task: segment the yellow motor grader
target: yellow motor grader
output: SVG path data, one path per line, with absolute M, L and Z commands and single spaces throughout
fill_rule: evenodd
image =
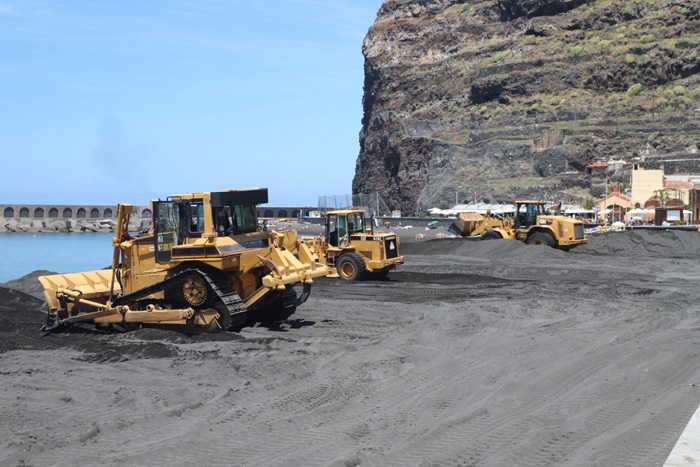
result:
M 128 204 L 119 204 L 116 235 L 112 242 L 114 251 L 111 268 L 88 272 L 39 276 L 49 309 L 47 323 L 42 330 L 56 330 L 72 324 L 83 323 L 117 325 L 127 330 L 144 325 L 155 325 L 195 332 L 238 329 L 250 321 L 283 320 L 295 312 L 296 307 L 308 298 L 313 278 L 325 276 L 328 268 L 317 263 L 308 248 L 298 240 L 296 231 L 268 232 L 258 225 L 256 205 L 268 202 L 267 188 L 176 195 L 163 200 L 152 201 L 153 225 L 149 234 L 133 237 L 127 232 L 133 207 Z M 293 287 L 300 283 L 303 289 L 299 297 Z
M 528 244 L 535 245 L 546 245 L 554 248 L 566 250 L 578 245 L 587 243 L 587 238 L 584 232 L 584 225 L 580 220 L 558 215 L 546 215 L 545 208 L 545 202 L 541 201 L 520 201 L 515 202 L 514 217 L 506 219 L 498 218 L 487 212 L 485 217 L 475 212 L 461 213 L 449 228 L 452 232 L 465 237 L 479 237 L 483 240 L 488 240 L 505 238 L 523 241 Z
M 326 231 L 324 237 L 305 238 L 301 239 L 310 249 L 319 263 L 328 266 L 328 277 L 340 277 L 346 280 L 358 280 L 362 278 L 384 278 L 388 275 L 389 271 L 404 262 L 404 258 L 399 255 L 399 237 L 394 233 L 375 233 L 373 227 L 366 217 L 366 212 L 361 210 L 338 210 L 326 213 L 325 221 Z

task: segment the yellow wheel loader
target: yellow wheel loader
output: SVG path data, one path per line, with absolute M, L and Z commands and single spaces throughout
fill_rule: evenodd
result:
M 339 210 L 326 213 L 325 221 L 326 230 L 324 237 L 304 238 L 303 242 L 309 247 L 319 263 L 328 266 L 328 277 L 340 277 L 346 280 L 358 280 L 364 278 L 384 278 L 388 275 L 389 271 L 404 262 L 404 258 L 399 255 L 399 237 L 394 233 L 375 233 L 371 221 L 363 210 Z
M 533 245 L 546 245 L 554 248 L 566 250 L 578 245 L 588 243 L 583 224 L 580 220 L 558 215 L 546 215 L 544 201 L 517 201 L 515 205 L 514 217 L 506 219 L 494 217 L 488 211 L 485 217 L 475 212 L 461 213 L 449 229 L 453 233 L 466 237 L 479 237 L 483 240 L 499 239 L 504 238 L 524 241 L 525 243 Z
M 127 330 L 143 325 L 160 326 L 192 332 L 205 332 L 240 328 L 250 321 L 283 320 L 295 312 L 296 307 L 308 298 L 313 278 L 325 276 L 328 268 L 318 264 L 309 249 L 297 239 L 297 231 L 269 232 L 258 226 L 256 205 L 268 202 L 267 188 L 175 195 L 163 200 L 152 201 L 153 225 L 149 234 L 133 237 L 128 232 L 129 219 L 134 207 L 128 204 L 119 204 L 116 235 L 113 240 L 114 252 L 111 268 L 88 272 L 39 276 L 48 306 L 48 320 L 43 330 L 57 330 L 73 324 L 117 325 Z M 293 287 L 298 284 L 303 288 L 300 297 Z

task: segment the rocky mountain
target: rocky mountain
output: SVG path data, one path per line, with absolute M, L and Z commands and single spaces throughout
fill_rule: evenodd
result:
M 365 58 L 364 111 L 353 193 L 378 192 L 391 208 L 409 211 L 477 199 L 483 202 L 509 202 L 522 197 L 578 202 L 603 194 L 606 181 L 628 181 L 629 168 L 606 174 L 588 173 L 587 164 L 612 159 L 643 162 L 646 158 L 665 154 L 693 159 L 700 141 L 700 29 L 700 3 L 696 0 L 385 0 L 362 45 Z

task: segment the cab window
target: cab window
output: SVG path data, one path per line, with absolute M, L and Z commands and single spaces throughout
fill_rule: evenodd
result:
M 234 216 L 232 220 L 232 226 L 237 234 L 252 232 L 256 231 L 258 226 L 257 223 L 257 210 L 255 205 L 236 205 L 233 210 Z
M 345 246 L 349 243 L 348 237 L 347 220 L 346 216 L 342 215 L 329 215 L 327 219 L 327 224 L 326 228 L 329 245 L 333 247 L 339 247 L 341 248 Z
M 183 243 L 180 233 L 180 205 L 169 202 L 163 202 L 155 205 L 156 213 L 156 226 L 155 230 L 156 244 L 156 261 L 159 263 L 169 262 L 171 258 L 172 248 Z
M 330 246 L 337 247 L 338 245 L 338 236 L 337 225 L 338 215 L 329 215 L 327 219 L 326 231 L 326 235 Z
M 348 230 L 350 234 L 357 233 L 364 233 L 365 231 L 364 220 L 364 216 L 362 212 L 353 213 L 348 215 Z
M 198 204 L 191 204 L 189 211 L 189 229 L 191 233 L 203 233 L 204 229 L 204 208 L 203 204 L 196 203 Z

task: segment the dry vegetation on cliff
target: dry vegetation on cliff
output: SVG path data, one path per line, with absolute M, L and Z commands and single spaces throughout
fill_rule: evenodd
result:
M 689 0 L 501 0 L 497 1 L 423 0 L 391 0 L 384 2 L 365 40 L 365 112 L 357 170 L 353 186 L 355 192 L 379 191 L 396 206 L 411 210 L 424 197 L 427 183 L 437 193 L 480 190 L 493 198 L 524 195 L 519 188 L 494 190 L 483 177 L 452 177 L 439 188 L 431 178 L 444 166 L 454 173 L 461 163 L 435 163 L 435 152 L 458 154 L 479 166 L 484 141 L 515 140 L 531 147 L 544 128 L 562 131 L 565 138 L 559 151 L 553 151 L 553 169 L 542 171 L 534 164 L 536 147 L 523 156 L 531 169 L 519 175 L 545 180 L 554 176 L 559 191 L 575 188 L 591 194 L 592 181 L 583 176 L 566 181 L 565 172 L 582 172 L 586 164 L 605 157 L 632 158 L 649 143 L 663 153 L 698 146 L 700 122 L 692 111 L 700 106 L 700 3 Z M 517 173 L 496 164 L 494 179 L 519 178 Z M 424 131 L 406 131 L 420 121 Z

